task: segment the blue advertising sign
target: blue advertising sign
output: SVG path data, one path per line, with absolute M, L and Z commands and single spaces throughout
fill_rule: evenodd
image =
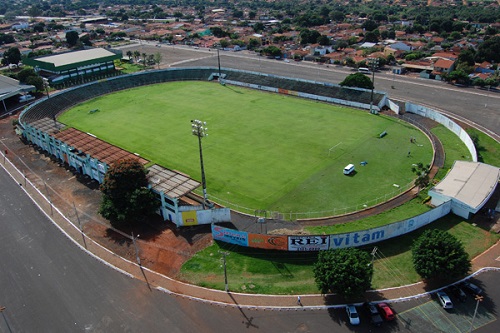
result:
M 247 232 L 237 231 L 237 230 L 225 228 L 212 224 L 212 235 L 214 240 L 217 240 L 232 244 L 248 247 L 248 236 Z

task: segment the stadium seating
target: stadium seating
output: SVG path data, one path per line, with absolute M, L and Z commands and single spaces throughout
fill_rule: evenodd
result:
M 60 92 L 53 94 L 48 98 L 33 104 L 22 113 L 20 118 L 21 124 L 25 122 L 29 123 L 46 117 L 53 118 L 59 113 L 86 100 L 113 92 L 140 86 L 173 81 L 200 80 L 208 80 L 214 72 L 218 72 L 218 68 L 206 67 L 198 67 L 194 68 L 175 68 L 163 70 L 145 71 L 132 74 L 109 77 L 100 80 L 69 88 Z M 222 71 L 225 75 L 225 80 L 232 82 L 240 82 L 257 86 L 276 88 L 305 93 L 313 96 L 334 98 L 340 100 L 366 104 L 370 103 L 371 94 L 369 90 L 354 89 L 331 84 L 291 78 L 233 69 L 223 69 Z M 373 101 L 376 106 L 385 95 L 375 92 Z

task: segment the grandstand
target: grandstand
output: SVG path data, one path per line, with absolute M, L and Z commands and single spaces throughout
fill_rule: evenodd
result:
M 209 80 L 218 69 L 207 67 L 199 67 L 197 68 L 186 68 L 161 70 L 142 72 L 121 76 L 113 77 L 75 87 L 56 93 L 25 110 L 20 117 L 21 123 L 34 121 L 46 117 L 53 118 L 59 113 L 73 106 L 93 98 L 113 92 L 140 86 L 174 81 Z M 284 77 L 231 69 L 224 69 L 224 83 L 243 85 L 258 89 L 268 90 L 316 99 L 320 99 L 346 105 L 361 106 L 370 104 L 371 90 L 343 87 L 338 85 Z M 373 104 L 380 107 L 384 104 L 385 93 L 374 92 Z

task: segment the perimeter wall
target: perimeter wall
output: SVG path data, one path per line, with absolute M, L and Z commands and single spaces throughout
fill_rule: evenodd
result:
M 451 201 L 449 201 L 423 214 L 398 222 L 375 228 L 347 233 L 328 235 L 277 235 L 255 234 L 227 228 L 212 224 L 212 235 L 214 240 L 220 241 L 245 247 L 274 250 L 293 251 L 315 251 L 353 247 L 359 247 L 386 240 L 409 233 L 426 225 L 450 213 L 451 209 Z

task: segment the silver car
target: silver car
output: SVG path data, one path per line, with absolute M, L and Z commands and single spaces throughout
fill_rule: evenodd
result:
M 440 291 L 436 293 L 439 301 L 443 307 L 443 308 L 448 309 L 449 309 L 453 308 L 453 304 L 451 300 L 448 295 L 444 292 L 442 291 Z

